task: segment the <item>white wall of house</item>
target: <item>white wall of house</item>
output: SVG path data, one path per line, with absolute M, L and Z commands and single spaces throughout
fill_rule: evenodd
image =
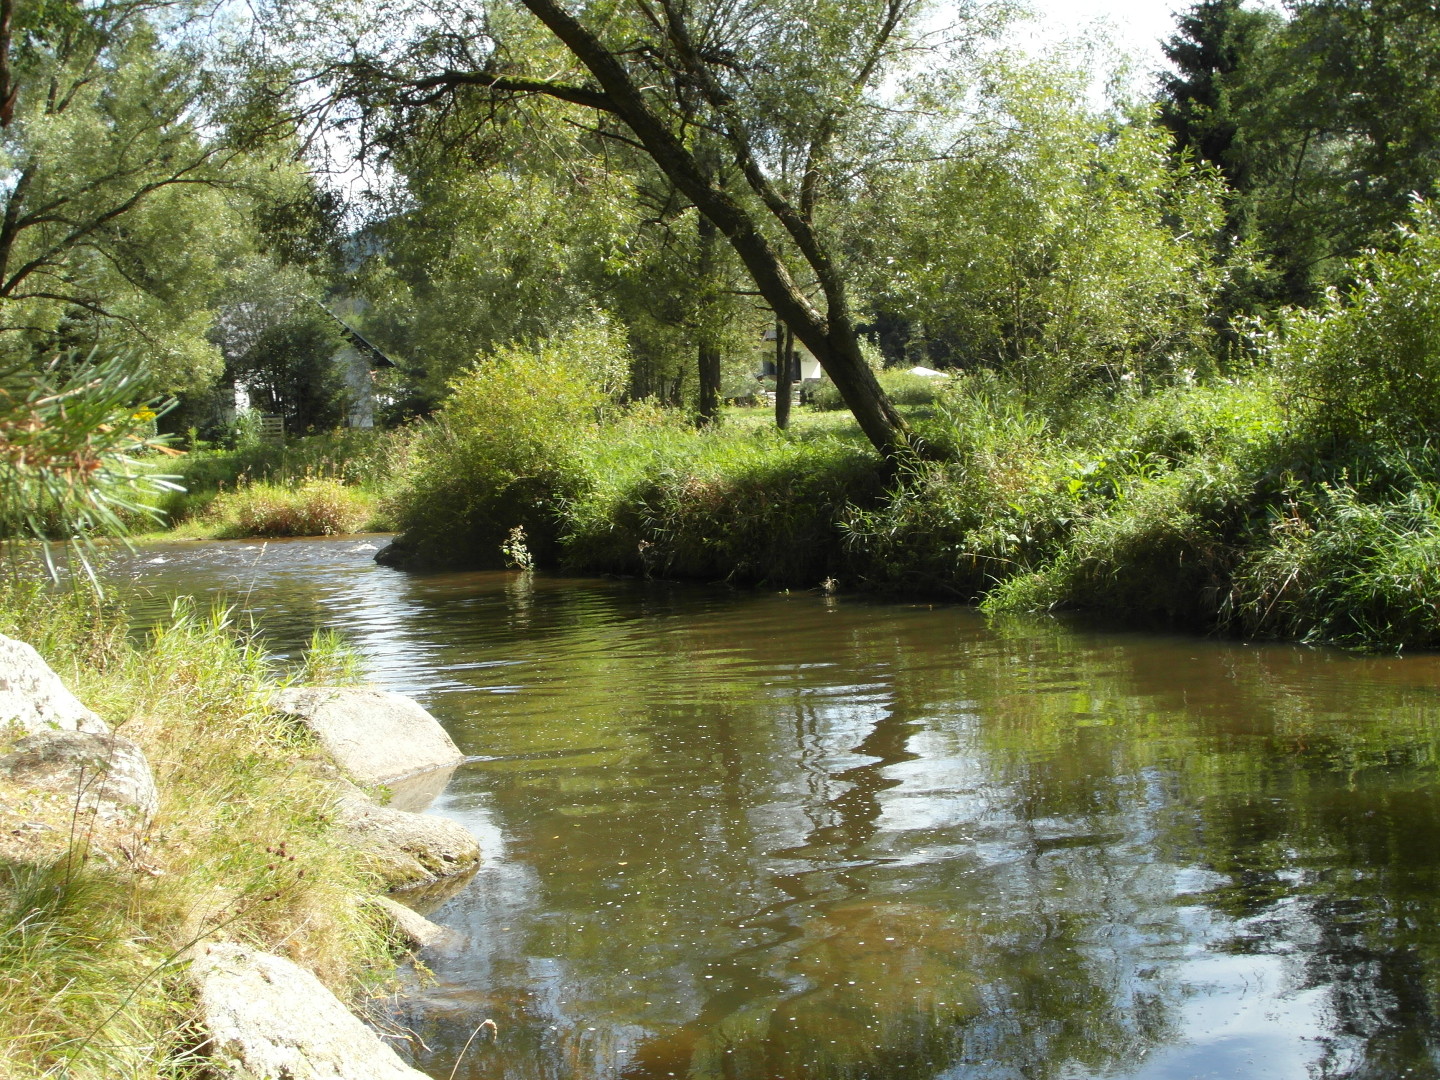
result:
M 824 375 L 819 361 L 804 344 L 796 339 L 794 346 L 799 362 L 800 373 L 799 377 L 801 381 L 819 380 Z M 765 331 L 760 348 L 760 362 L 759 373 L 773 375 L 775 371 L 775 357 L 777 332 L 773 327 Z
M 374 428 L 375 398 L 373 379 L 368 358 L 352 345 L 346 344 L 333 355 L 333 362 L 339 370 L 345 383 L 349 403 L 347 417 L 348 426 L 355 428 Z

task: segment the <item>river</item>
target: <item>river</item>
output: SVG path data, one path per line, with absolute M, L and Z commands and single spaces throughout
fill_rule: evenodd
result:
M 432 809 L 474 830 L 487 856 L 482 870 L 429 915 L 467 938 L 403 1004 L 415 1064 L 439 1080 L 944 1078 L 950 1080 L 1430 1077 L 1440 1076 L 1440 802 L 1440 657 L 1363 658 L 1309 648 L 1073 629 L 1050 620 L 991 623 L 966 607 L 686 585 L 498 573 L 403 574 L 372 563 L 377 537 L 148 547 L 118 568 L 135 586 L 137 619 L 155 619 L 177 591 L 243 604 L 276 650 L 294 654 L 316 626 L 332 627 L 361 652 L 375 683 L 417 697 L 472 757 Z

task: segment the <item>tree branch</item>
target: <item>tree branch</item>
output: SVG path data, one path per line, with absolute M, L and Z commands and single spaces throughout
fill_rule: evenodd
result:
M 432 104 L 445 92 L 464 87 L 475 87 L 509 93 L 542 95 L 605 112 L 614 112 L 613 105 L 602 91 L 587 87 L 480 71 L 466 71 L 450 69 L 428 76 L 409 78 L 389 73 L 368 62 L 357 62 L 346 66 L 348 71 L 367 78 L 377 78 L 398 87 L 421 94 L 429 93 L 430 97 L 408 98 L 403 103 L 411 106 Z

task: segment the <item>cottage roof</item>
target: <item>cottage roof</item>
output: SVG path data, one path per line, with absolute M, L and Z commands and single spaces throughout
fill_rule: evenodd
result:
M 375 367 L 386 368 L 397 368 L 401 366 L 317 299 L 316 304 L 338 324 L 342 335 L 350 344 L 367 357 Z

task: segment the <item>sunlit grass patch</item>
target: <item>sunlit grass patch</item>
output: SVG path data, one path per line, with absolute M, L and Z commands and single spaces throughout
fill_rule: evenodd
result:
M 252 483 L 217 495 L 200 518 L 200 526 L 218 538 L 322 536 L 355 532 L 364 528 L 374 518 L 374 499 L 359 488 L 347 486 L 335 479 L 311 478 L 293 487 L 263 482 Z

